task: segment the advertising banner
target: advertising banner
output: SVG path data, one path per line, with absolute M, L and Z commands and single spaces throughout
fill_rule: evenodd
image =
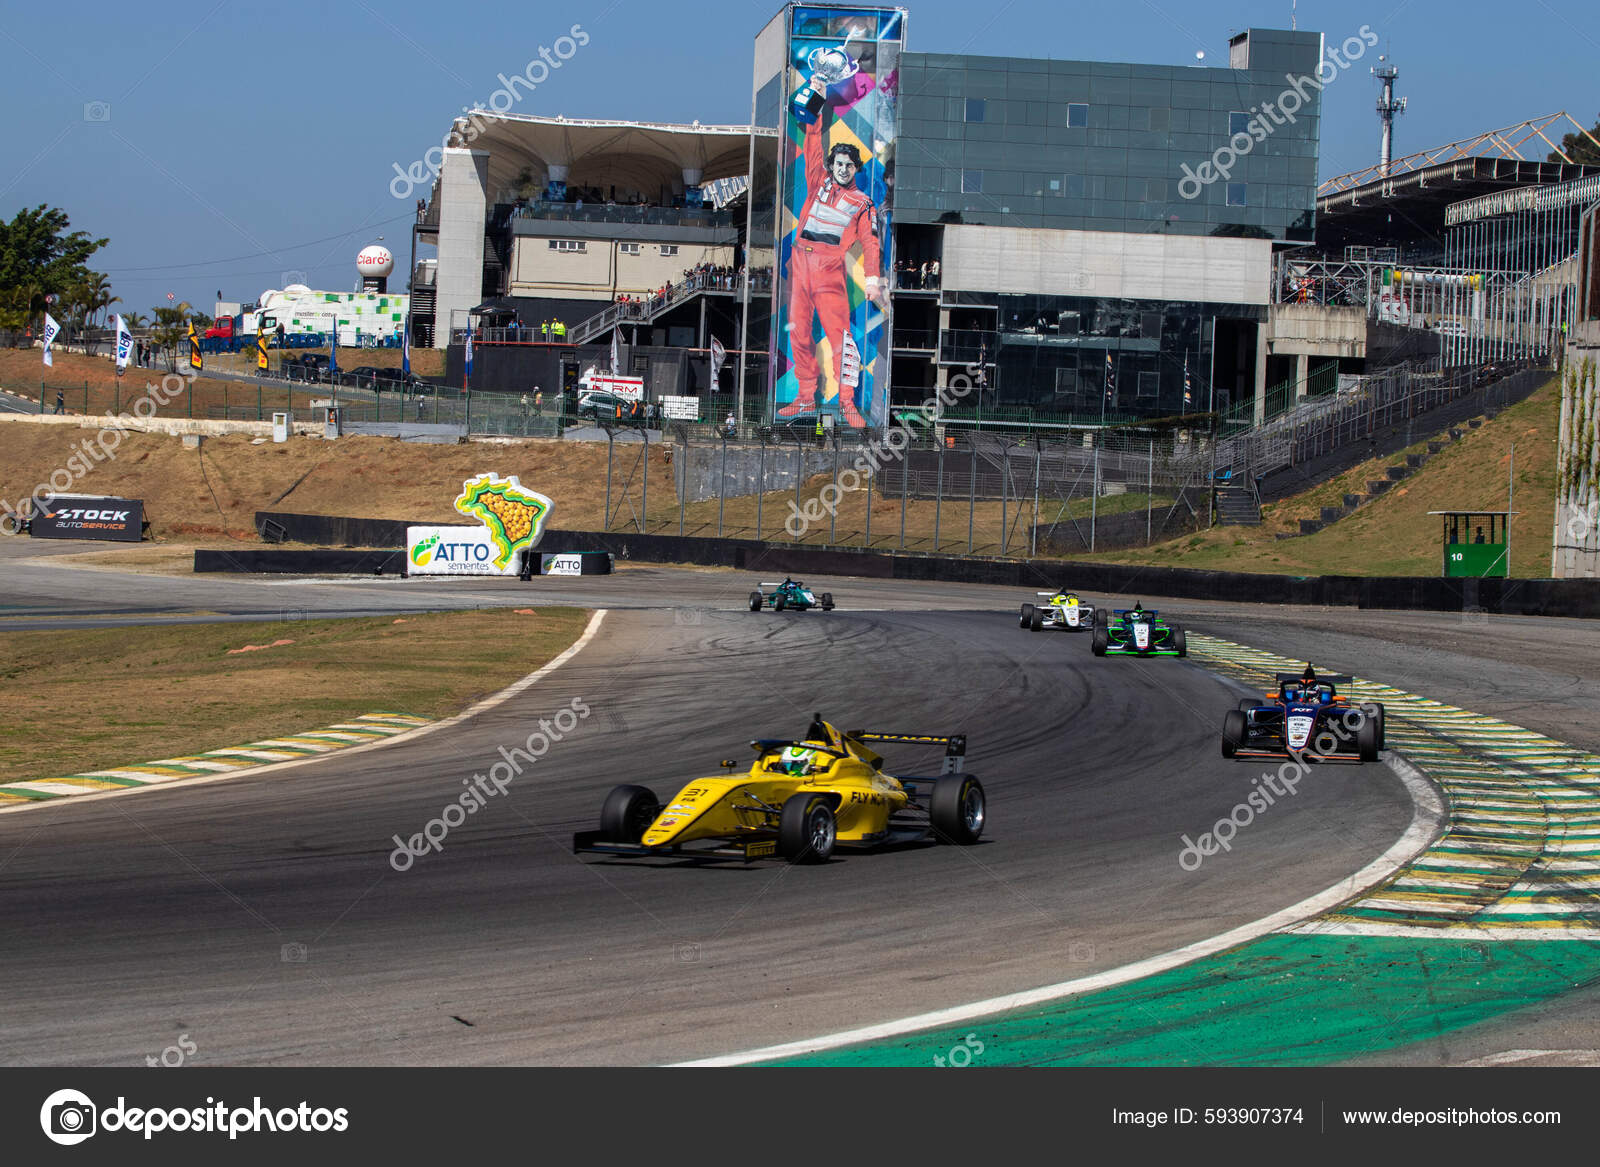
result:
M 552 576 L 569 576 L 611 574 L 613 566 L 613 556 L 606 552 L 578 552 L 574 553 L 546 553 L 540 555 L 540 574 Z
M 781 121 L 777 263 L 770 397 L 774 416 L 781 421 L 833 414 L 854 428 L 885 425 L 889 411 L 891 209 L 898 109 L 898 63 L 907 21 L 904 9 L 797 6 L 790 9 L 785 108 Z
M 144 522 L 143 501 L 101 496 L 61 495 L 46 495 L 43 510 L 32 516 L 29 530 L 33 537 L 63 539 L 141 541 Z
M 501 568 L 494 561 L 497 549 L 483 526 L 412 526 L 407 528 L 407 571 L 409 575 L 465 575 L 514 576 L 518 571 L 514 563 Z
M 478 519 L 477 526 L 413 526 L 407 528 L 407 573 L 413 575 L 519 575 L 523 551 L 538 545 L 553 505 L 548 497 L 523 487 L 515 476 L 501 477 L 488 472 L 464 481 L 461 494 L 454 500 L 454 508 L 465 517 Z

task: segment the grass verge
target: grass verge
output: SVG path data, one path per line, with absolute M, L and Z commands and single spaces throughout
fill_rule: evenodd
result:
M 0 726 L 0 782 L 44 778 L 218 749 L 329 725 L 365 712 L 391 711 L 436 718 L 450 716 L 548 662 L 578 639 L 591 613 L 571 608 L 541 608 L 528 615 L 507 609 L 359 619 L 291 620 L 168 627 L 15 632 L 0 641 L 0 671 L 8 696 L 9 716 Z M 234 653 L 247 645 L 272 646 Z

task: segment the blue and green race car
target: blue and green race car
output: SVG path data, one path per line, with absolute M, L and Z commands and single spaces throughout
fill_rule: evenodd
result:
M 834 609 L 835 603 L 831 593 L 825 592 L 818 594 L 799 581 L 787 578 L 781 582 L 762 582 L 759 588 L 771 590 L 753 590 L 749 596 L 749 607 L 751 612 L 758 612 L 765 608 L 775 611 L 793 610 L 804 611 L 816 607 L 828 612 Z
M 1091 649 L 1095 655 L 1170 656 L 1187 657 L 1186 634 L 1181 626 L 1162 619 L 1156 609 L 1145 609 L 1137 603 L 1133 609 L 1114 609 L 1108 619 L 1103 609 L 1097 612 L 1092 632 Z

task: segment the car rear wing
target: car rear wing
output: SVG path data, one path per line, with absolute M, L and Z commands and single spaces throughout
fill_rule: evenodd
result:
M 1318 674 L 1314 679 L 1317 684 L 1347 685 L 1353 683 L 1353 677 L 1349 675 L 1337 674 Z M 1302 674 L 1290 673 L 1277 673 L 1275 684 L 1281 687 L 1286 684 L 1300 685 L 1304 679 Z
M 846 737 L 864 743 L 944 745 L 945 751 L 941 774 L 959 773 L 963 771 L 967 739 L 965 734 L 949 735 L 926 735 L 858 730 L 847 731 Z

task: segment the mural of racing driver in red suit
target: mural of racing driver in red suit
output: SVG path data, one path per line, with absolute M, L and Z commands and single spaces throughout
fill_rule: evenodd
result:
M 844 364 L 847 343 L 856 364 L 853 379 L 859 385 L 861 358 L 850 334 L 850 305 L 847 291 L 851 249 L 860 246 L 868 297 L 881 304 L 884 298 L 878 212 L 869 196 L 855 185 L 863 160 L 854 144 L 835 144 L 824 157 L 824 118 L 805 127 L 804 150 L 808 197 L 798 221 L 791 252 L 789 319 L 792 366 L 797 388 L 795 400 L 777 411 L 779 418 L 789 418 L 818 409 L 821 389 L 813 322 L 818 321 L 830 346 L 833 378 L 839 389 L 840 414 L 850 427 L 861 428 L 865 424 L 854 399 L 854 386 L 846 385 Z

